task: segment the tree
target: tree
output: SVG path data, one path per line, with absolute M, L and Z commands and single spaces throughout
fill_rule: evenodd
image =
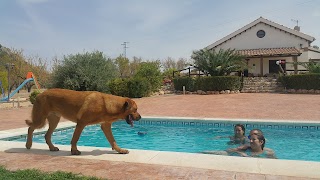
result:
M 19 71 L 24 80 L 28 71 L 29 72 L 31 71 L 35 76 L 40 85 L 40 87 L 48 87 L 46 86 L 50 83 L 50 79 L 51 73 L 48 72 L 48 70 L 47 61 L 43 59 L 37 55 L 34 55 L 24 59 L 28 60 L 27 61 L 27 63 L 25 62 L 21 62 L 16 66 L 19 66 Z M 28 86 L 29 92 L 34 83 L 34 82 L 31 83 L 33 84 L 28 84 Z
M 23 54 L 23 50 L 19 50 L 12 48 L 11 49 L 1 46 L 0 51 L 0 71 L 7 71 L 7 70 L 4 65 L 8 63 L 13 64 L 12 68 L 10 72 L 10 89 L 17 88 L 26 78 L 27 72 L 31 71 L 32 72 L 36 75 L 38 82 L 43 86 L 45 86 L 47 82 L 48 83 L 50 75 L 50 74 L 47 69 L 47 65 L 45 61 L 38 56 L 34 56 L 26 57 Z M 33 82 L 28 82 L 25 86 L 28 90 L 29 92 L 35 83 Z
M 115 64 L 117 65 L 119 73 L 120 73 L 120 77 L 122 78 L 129 77 L 130 75 L 129 60 L 130 59 L 120 56 L 115 59 Z
M 140 58 L 134 56 L 133 59 L 132 63 L 131 61 L 130 64 L 130 77 L 134 76 L 139 68 L 142 61 L 142 60 L 141 56 Z
M 107 59 L 102 52 L 95 51 L 90 53 L 88 52 L 81 54 L 72 55 L 64 56 L 64 58 L 60 64 L 56 65 L 53 72 L 52 81 L 51 87 L 63 88 L 81 91 L 92 91 L 109 92 L 107 84 L 109 81 L 117 77 L 117 72 L 115 63 L 111 59 Z
M 181 70 L 183 69 L 188 65 L 193 63 L 188 63 L 188 61 L 187 60 L 183 58 L 179 58 L 179 59 L 176 64 L 177 64 L 176 67 L 177 70 Z
M 185 68 L 186 66 L 190 64 L 191 63 L 186 60 L 188 59 L 183 58 L 179 58 L 178 61 L 175 61 L 173 58 L 169 57 L 163 61 L 162 62 L 163 71 L 166 71 L 170 69 L 172 70 L 173 69 L 180 70 Z
M 177 65 L 176 62 L 173 58 L 169 57 L 163 61 L 162 60 L 162 64 L 161 62 L 164 71 L 169 70 L 167 69 L 172 69 L 174 68 L 175 70 Z
M 160 61 L 152 61 L 150 62 L 142 62 L 137 72 L 134 77 L 137 78 L 145 78 L 147 79 L 151 86 L 151 91 L 154 92 L 158 90 L 161 87 L 163 78 L 160 69 L 160 65 L 161 65 Z
M 210 50 L 202 49 L 198 51 L 194 51 L 191 57 L 194 61 L 194 63 L 199 69 L 207 74 L 209 74 L 212 76 L 221 76 L 228 75 L 232 72 L 234 72 L 239 71 L 244 69 L 246 65 L 244 61 L 243 62 L 244 56 L 241 55 L 237 53 L 235 49 L 232 50 L 230 49 L 225 50 L 221 49 L 217 52 L 213 50 Z
M 320 73 L 320 62 L 316 62 L 310 61 L 312 62 L 297 62 L 297 64 L 302 66 L 308 70 L 310 74 L 311 73 Z
M 174 68 L 172 68 L 165 70 L 162 74 L 163 78 L 167 79 L 168 81 L 168 79 L 172 80 L 173 78 L 173 72 L 176 72 L 178 70 Z

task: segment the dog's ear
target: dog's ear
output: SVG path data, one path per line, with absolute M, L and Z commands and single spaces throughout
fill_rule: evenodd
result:
M 124 111 L 128 111 L 126 110 L 130 109 L 130 104 L 129 100 L 126 100 L 126 101 L 123 106 Z

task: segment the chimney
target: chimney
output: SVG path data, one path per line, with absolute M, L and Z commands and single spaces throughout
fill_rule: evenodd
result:
M 295 25 L 294 30 L 299 31 L 300 31 L 300 26 L 296 26 Z

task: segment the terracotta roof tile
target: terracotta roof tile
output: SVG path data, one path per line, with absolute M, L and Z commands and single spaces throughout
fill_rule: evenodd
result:
M 299 50 L 294 47 L 283 47 L 281 48 L 269 48 L 253 49 L 249 49 L 237 50 L 238 53 L 245 56 L 249 57 L 260 56 L 276 56 L 293 55 L 300 55 L 301 53 Z

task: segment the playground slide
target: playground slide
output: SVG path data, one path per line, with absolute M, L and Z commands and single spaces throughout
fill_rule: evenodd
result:
M 19 85 L 19 87 L 14 90 L 9 96 L 10 99 L 13 95 L 14 95 L 27 83 L 31 81 L 35 81 L 34 80 L 33 78 L 29 78 L 27 79 L 22 83 Z M 1 102 L 6 101 L 8 101 L 8 96 L 4 97 L 0 99 Z

